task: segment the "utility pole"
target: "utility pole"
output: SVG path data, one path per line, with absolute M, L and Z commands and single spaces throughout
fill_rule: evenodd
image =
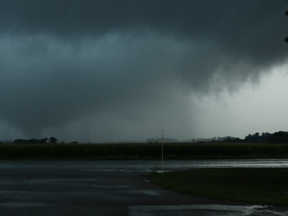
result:
M 163 174 L 163 129 L 162 131 L 162 176 Z

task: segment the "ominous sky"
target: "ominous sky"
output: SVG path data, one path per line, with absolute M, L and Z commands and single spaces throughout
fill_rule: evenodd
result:
M 148 138 L 160 137 L 163 129 L 165 136 L 182 140 L 201 137 L 225 136 L 229 135 L 243 138 L 247 133 L 284 131 L 288 130 L 287 100 L 288 84 L 287 70 L 288 62 L 288 46 L 283 39 L 288 36 L 288 18 L 284 14 L 288 7 L 287 1 L 279 0 L 120 0 L 0 0 L 0 139 L 35 138 L 55 136 L 59 141 L 102 142 L 135 141 L 144 141 Z

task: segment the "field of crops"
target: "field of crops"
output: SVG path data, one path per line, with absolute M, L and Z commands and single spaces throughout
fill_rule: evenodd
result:
M 137 143 L 134 144 L 131 143 L 127 144 L 0 144 L 0 159 L 80 159 L 149 159 L 160 159 L 162 145 L 158 144 L 144 143 L 145 144 Z M 288 144 L 250 144 L 228 143 L 183 143 L 165 144 L 164 142 L 164 155 L 165 159 L 200 159 L 217 158 L 221 159 L 228 158 L 288 158 Z

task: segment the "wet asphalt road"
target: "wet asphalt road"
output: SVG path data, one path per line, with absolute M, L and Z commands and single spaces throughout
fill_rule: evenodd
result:
M 1 161 L 0 166 L 0 216 L 13 215 L 33 216 L 39 215 L 48 216 L 105 215 L 128 215 L 132 216 L 171 215 L 199 215 L 218 216 L 227 215 L 231 216 L 254 215 L 272 216 L 277 215 L 288 215 L 288 208 L 280 208 L 272 207 L 236 205 L 232 203 L 225 203 L 214 200 L 203 199 L 184 195 L 163 189 L 151 183 L 148 176 L 153 166 L 150 170 L 137 165 L 139 162 L 132 161 L 120 162 L 116 161 L 88 162 L 63 162 L 43 161 L 39 162 L 35 161 Z M 120 168 L 118 164 L 122 164 Z

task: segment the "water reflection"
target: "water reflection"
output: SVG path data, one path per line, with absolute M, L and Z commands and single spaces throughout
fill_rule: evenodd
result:
M 184 161 L 178 161 L 175 163 L 168 161 L 166 163 L 166 167 L 169 168 L 173 169 L 177 169 L 202 168 L 288 168 L 288 159 L 239 159 L 235 160 L 232 159 L 228 160 L 206 160 Z
M 163 169 L 166 173 L 168 171 L 189 169 L 208 168 L 288 168 L 288 159 L 244 159 L 240 160 L 238 159 L 236 160 L 170 160 L 164 161 Z M 153 171 L 162 172 L 162 165 L 161 161 L 151 161 L 145 160 L 147 161 L 116 161 L 118 162 L 108 161 L 96 163 L 93 162 L 88 166 L 95 171 L 99 171 L 103 170 L 108 171 L 127 171 L 131 170 L 136 171 L 149 171 L 149 172 Z
M 254 205 L 254 206 L 227 205 L 205 205 L 194 204 L 190 205 L 137 205 L 128 207 L 130 216 L 141 216 L 164 215 L 168 216 L 171 215 L 196 215 L 201 216 L 199 215 L 212 216 L 249 216 L 287 216 L 288 212 L 277 212 L 272 210 L 267 206 Z
M 99 171 L 162 171 L 162 165 L 161 161 L 149 160 L 124 160 L 122 161 L 37 161 L 39 162 L 31 161 L 0 161 L 0 169 L 11 169 L 15 168 L 28 169 L 34 168 L 49 169 L 53 168 L 54 169 L 81 169 Z M 165 171 L 170 170 L 195 169 L 196 168 L 288 168 L 288 159 L 237 159 L 235 160 L 232 159 L 228 160 L 170 160 L 164 161 L 163 168 Z

